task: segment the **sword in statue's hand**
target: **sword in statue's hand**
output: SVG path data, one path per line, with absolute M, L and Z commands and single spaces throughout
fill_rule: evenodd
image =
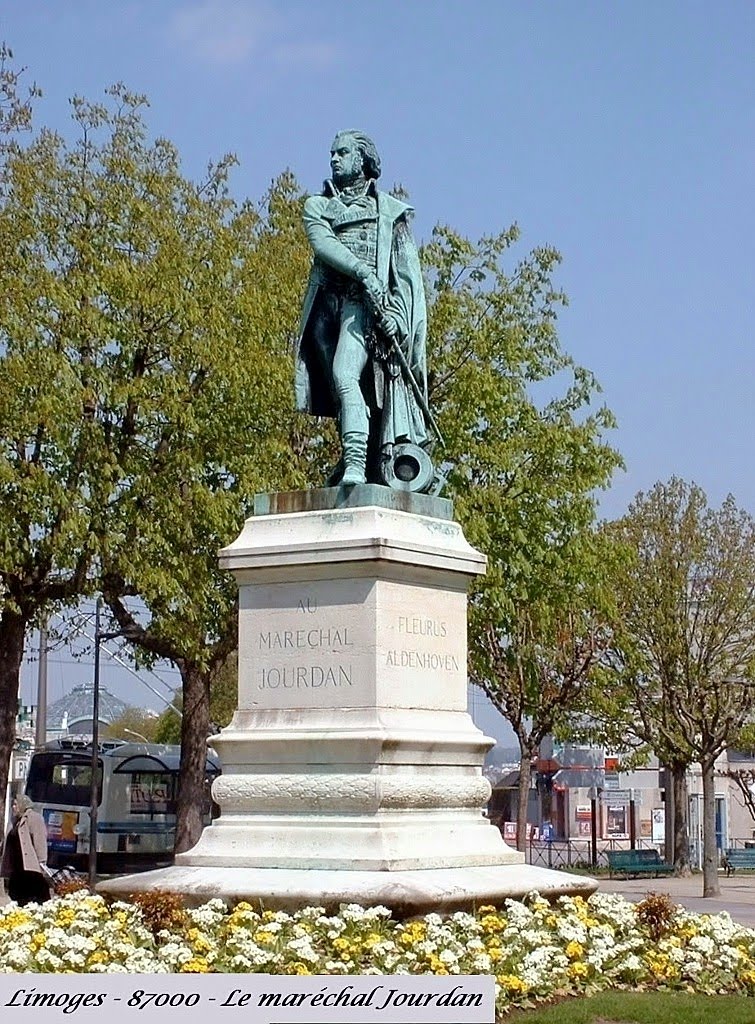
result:
M 441 447 L 445 447 L 445 442 L 435 419 L 429 408 L 423 392 L 416 379 L 401 347 L 401 336 L 399 326 L 393 316 L 386 311 L 381 301 L 374 296 L 370 290 L 366 290 L 367 299 L 376 322 L 378 328 L 388 342 L 388 354 L 395 355 L 405 379 L 409 385 L 420 408 Z

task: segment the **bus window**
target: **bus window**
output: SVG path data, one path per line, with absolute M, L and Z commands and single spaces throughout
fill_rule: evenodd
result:
M 175 814 L 176 776 L 172 773 L 142 772 L 135 772 L 131 774 L 130 793 L 130 813 L 135 814 Z
M 38 753 L 31 760 L 26 788 L 26 792 L 33 802 L 39 804 L 57 804 L 87 807 L 91 805 L 91 762 L 83 756 L 62 755 L 59 753 Z M 97 784 L 98 792 L 97 802 L 101 803 L 102 787 L 102 763 L 98 762 Z

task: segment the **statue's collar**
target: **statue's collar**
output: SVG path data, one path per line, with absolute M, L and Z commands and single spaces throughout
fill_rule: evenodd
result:
M 342 189 L 338 189 L 331 179 L 327 179 L 324 184 L 323 194 L 326 196 L 339 199 L 347 205 L 357 200 L 369 195 L 377 197 L 377 188 L 375 179 L 370 179 L 363 181 L 351 186 L 346 186 Z

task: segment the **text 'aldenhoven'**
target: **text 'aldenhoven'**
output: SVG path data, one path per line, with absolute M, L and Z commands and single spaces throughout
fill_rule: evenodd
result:
M 430 669 L 441 671 L 452 671 L 460 669 L 458 660 L 453 654 L 442 654 L 416 651 L 412 650 L 388 650 L 386 657 L 386 665 L 396 667 Z

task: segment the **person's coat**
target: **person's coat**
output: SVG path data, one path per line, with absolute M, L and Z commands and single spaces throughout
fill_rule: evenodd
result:
M 43 816 L 29 807 L 20 817 L 16 826 L 18 834 L 21 852 L 23 870 L 40 874 L 44 874 L 42 865 L 47 863 L 47 832 Z M 2 864 L 0 871 L 1 877 L 9 877 L 11 872 L 10 858 L 6 843 L 4 847 Z
M 387 291 L 387 310 L 395 317 L 399 327 L 402 350 L 420 388 L 426 394 L 426 342 L 427 320 L 424 288 L 418 254 L 407 223 L 411 207 L 386 193 L 375 190 L 378 218 L 376 275 Z M 308 239 L 315 255 L 303 306 L 295 378 L 296 404 L 298 409 L 314 415 L 336 417 L 337 413 L 331 382 L 326 379 L 309 336 L 310 318 L 328 266 L 356 279 L 355 268 L 359 261 L 338 239 L 332 223 L 344 213 L 344 204 L 335 196 L 311 196 L 305 203 L 303 219 Z M 377 406 L 394 406 L 384 382 L 376 381 Z M 424 419 L 412 408 L 410 417 L 414 422 L 414 433 L 424 434 Z M 391 434 L 390 425 L 383 423 L 383 433 Z M 406 432 L 397 425 L 394 436 Z M 402 386 L 399 391 L 410 393 L 408 387 Z

